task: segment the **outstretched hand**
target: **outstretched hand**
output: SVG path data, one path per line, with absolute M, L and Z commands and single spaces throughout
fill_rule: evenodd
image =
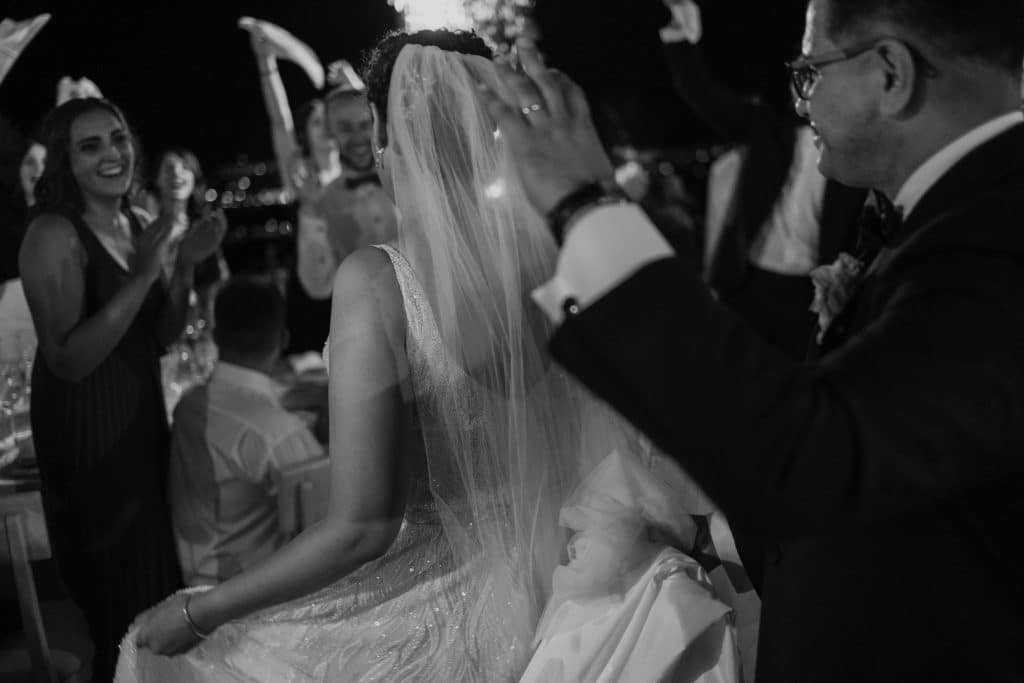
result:
M 609 183 L 613 181 L 613 167 L 597 135 L 585 96 L 581 88 L 561 72 L 546 68 L 533 45 L 522 43 L 517 47 L 521 70 L 516 70 L 506 63 L 497 62 L 498 77 L 508 89 L 507 100 L 482 84 L 481 91 L 487 107 L 507 145 L 529 199 L 539 214 L 546 215 L 563 198 L 584 184 L 595 182 Z

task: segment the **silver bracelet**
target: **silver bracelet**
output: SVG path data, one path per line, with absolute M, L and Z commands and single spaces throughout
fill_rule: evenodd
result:
M 189 604 L 192 597 L 190 594 L 186 599 L 182 609 L 184 619 L 189 628 L 196 637 L 200 639 L 206 639 L 212 632 L 205 633 L 201 631 L 191 617 L 189 609 Z

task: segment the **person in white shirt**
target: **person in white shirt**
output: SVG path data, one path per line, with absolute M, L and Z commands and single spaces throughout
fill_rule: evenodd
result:
M 798 112 L 814 126 L 822 174 L 855 187 L 876 189 L 878 205 L 895 204 L 862 240 L 867 248 L 843 259 L 821 277 L 822 333 L 814 356 L 802 365 L 780 355 L 714 299 L 690 267 L 673 253 L 642 212 L 608 189 L 612 169 L 594 131 L 584 95 L 565 75 L 546 70 L 530 48 L 519 51 L 525 74 L 503 65 L 501 77 L 514 95 L 506 101 L 493 94 L 488 105 L 535 206 L 563 246 L 550 281 L 533 295 L 558 325 L 549 347 L 556 360 L 626 416 L 691 474 L 731 521 L 751 525 L 768 541 L 756 681 L 851 681 L 1024 680 L 1024 662 L 1019 656 L 1024 608 L 1024 556 L 1017 538 L 1024 505 L 1024 240 L 1024 123 L 1019 100 L 1024 24 L 1019 3 L 991 0 L 810 0 L 802 55 L 790 65 Z
M 173 525 L 183 577 L 188 585 L 216 584 L 237 574 L 273 552 L 287 540 L 278 531 L 275 477 L 282 468 L 326 455 L 304 420 L 281 407 L 282 388 L 269 376 L 287 342 L 284 299 L 273 284 L 250 279 L 234 279 L 224 286 L 216 298 L 214 338 L 219 348 L 219 361 L 208 383 L 190 390 L 179 402 L 174 413 L 169 483 Z

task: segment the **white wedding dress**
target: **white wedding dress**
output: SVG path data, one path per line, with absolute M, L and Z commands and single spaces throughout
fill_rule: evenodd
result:
M 688 548 L 695 531 L 688 513 L 706 512 L 707 504 L 674 464 L 645 454 L 634 431 L 551 362 L 544 348 L 551 326 L 528 302 L 528 293 L 551 273 L 558 252 L 542 220 L 532 211 L 510 167 L 509 156 L 479 96 L 478 83 L 502 92 L 492 61 L 418 45 L 405 45 L 394 66 L 388 100 L 388 143 L 401 150 L 389 166 L 400 216 L 398 247 L 384 246 L 401 292 L 407 326 L 404 348 L 426 466 L 410 476 L 404 520 L 391 548 L 380 558 L 310 596 L 223 625 L 188 654 L 170 658 L 135 649 L 133 631 L 123 639 L 116 683 L 369 681 L 462 683 L 549 682 L 739 681 L 728 607 L 718 601 L 699 566 L 673 546 Z M 559 568 L 569 538 L 558 522 L 577 533 L 569 545 L 569 563 Z
M 311 596 L 223 626 L 189 653 L 171 659 L 135 649 L 133 630 L 123 638 L 116 683 L 339 681 L 512 681 L 528 666 L 521 679 L 524 683 L 602 681 L 696 681 L 722 683 L 740 680 L 727 607 L 713 597 L 709 579 L 694 561 L 670 545 L 648 541 L 652 533 L 683 546 L 692 541 L 693 525 L 688 514 L 706 507 L 699 494 L 673 465 L 661 459 L 625 457 L 615 451 L 605 458 L 561 510 L 562 523 L 577 532 L 570 545 L 570 563 L 555 570 L 554 593 L 537 633 L 513 580 L 483 563 L 455 565 L 426 481 L 414 481 L 401 531 L 386 555 Z M 382 247 L 391 258 L 403 295 L 408 327 L 407 347 L 417 401 L 427 415 L 438 388 L 452 386 L 432 315 L 408 262 L 394 248 Z M 700 638 L 718 623 L 726 625 L 715 639 Z M 466 430 L 481 429 L 467 415 Z M 489 600 L 466 599 L 490 592 Z M 531 659 L 531 640 L 539 641 Z

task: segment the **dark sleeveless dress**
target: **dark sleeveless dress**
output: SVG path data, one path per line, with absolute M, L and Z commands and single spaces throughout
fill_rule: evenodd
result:
M 54 557 L 72 597 L 84 612 L 96 650 L 93 666 L 95 682 L 112 680 L 118 643 L 136 615 L 178 589 L 182 584 L 171 528 L 166 493 L 169 433 L 159 369 L 158 319 L 166 297 L 162 282 L 155 283 L 118 346 L 90 374 L 76 382 L 63 381 L 51 371 L 43 354 L 38 352 L 33 368 L 31 422 L 42 481 L 42 495 Z M 80 216 L 68 215 L 86 252 L 83 320 L 96 314 L 130 278 L 129 273 L 115 260 Z M 134 233 L 142 229 L 134 215 L 128 215 Z

